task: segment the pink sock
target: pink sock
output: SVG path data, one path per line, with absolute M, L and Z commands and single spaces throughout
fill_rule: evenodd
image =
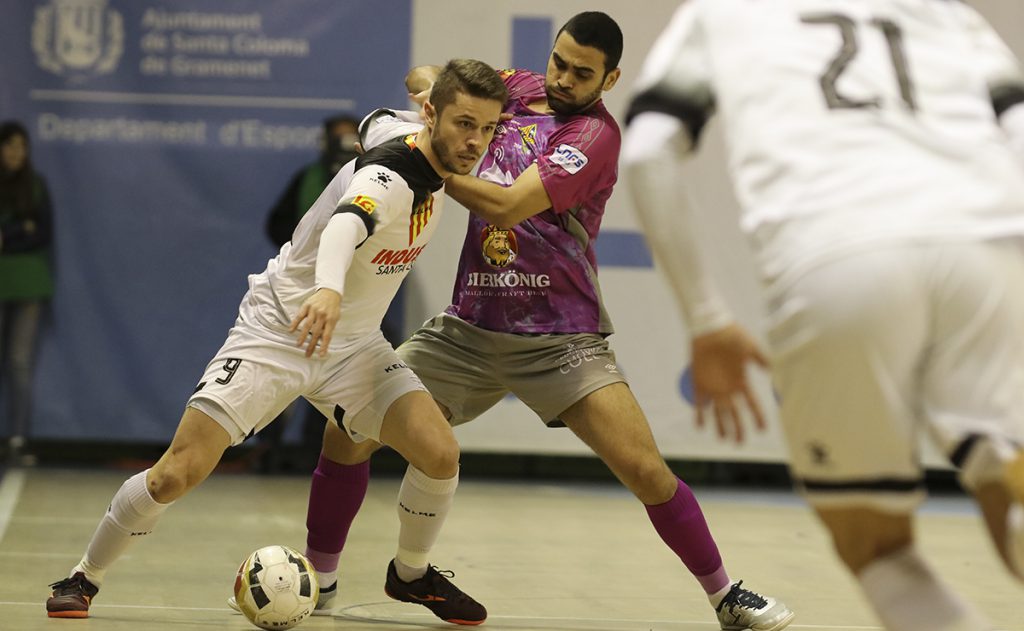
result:
M 660 537 L 679 557 L 702 586 L 706 593 L 711 594 L 719 591 L 730 583 L 716 544 L 709 530 L 699 505 L 690 488 L 679 479 L 676 492 L 669 501 L 658 505 L 645 505 L 649 517 Z
M 369 479 L 369 461 L 354 465 L 344 465 L 333 462 L 321 455 L 312 479 L 307 516 L 307 542 L 306 555 L 318 572 L 336 572 L 340 553 L 343 548 L 351 525 L 365 496 Z

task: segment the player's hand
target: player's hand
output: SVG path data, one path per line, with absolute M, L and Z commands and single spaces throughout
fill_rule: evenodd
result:
M 297 344 L 299 348 L 306 346 L 305 356 L 311 357 L 319 344 L 320 348 L 319 353 L 321 357 L 325 357 L 335 327 L 339 319 L 342 294 L 330 289 L 323 288 L 318 290 L 304 302 L 295 318 L 291 323 L 289 331 L 294 332 L 298 331 Z
M 738 325 L 734 324 L 713 332 L 694 337 L 692 341 L 692 375 L 696 404 L 697 427 L 703 428 L 705 407 L 710 404 L 715 415 L 719 437 L 724 439 L 732 435 L 738 444 L 743 442 L 744 434 L 738 404 L 745 404 L 750 411 L 758 430 L 766 429 L 766 424 L 760 403 L 754 394 L 747 379 L 746 366 L 749 361 L 764 367 L 768 367 L 768 361 L 754 340 Z

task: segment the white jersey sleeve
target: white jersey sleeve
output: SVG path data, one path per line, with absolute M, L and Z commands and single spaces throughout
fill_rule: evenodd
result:
M 676 12 L 667 28 L 656 41 L 644 63 L 627 116 L 627 122 L 642 112 L 657 112 L 674 116 L 682 120 L 695 145 L 705 124 L 714 111 L 715 101 L 711 81 L 712 77 L 707 45 L 707 36 L 701 21 L 699 0 L 690 0 L 683 3 Z
M 423 122 L 418 112 L 380 108 L 369 113 L 361 122 L 359 126 L 360 141 L 364 150 L 368 150 L 396 137 L 418 133 L 423 126 Z
M 626 180 L 633 199 L 636 213 L 659 268 L 667 277 L 690 332 L 693 337 L 720 329 L 732 323 L 734 319 L 721 297 L 713 280 L 704 268 L 694 225 L 692 207 L 678 176 L 692 147 L 680 120 L 662 113 L 647 111 L 635 116 L 628 127 L 623 148 Z

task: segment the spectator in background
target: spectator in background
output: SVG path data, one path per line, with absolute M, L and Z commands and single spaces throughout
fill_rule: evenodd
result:
M 290 240 L 297 224 L 341 167 L 357 156 L 356 145 L 358 138 L 358 120 L 348 114 L 339 114 L 325 119 L 320 155 L 317 160 L 304 166 L 294 174 L 286 189 L 274 206 L 267 220 L 266 231 L 272 242 L 279 247 Z
M 49 253 L 52 236 L 52 216 L 49 192 L 44 179 L 33 169 L 30 158 L 28 133 L 24 126 L 14 121 L 0 122 L 0 376 L 9 414 L 9 456 L 13 462 L 24 449 L 31 413 L 31 391 L 33 366 L 38 328 L 44 303 L 53 295 L 53 283 Z

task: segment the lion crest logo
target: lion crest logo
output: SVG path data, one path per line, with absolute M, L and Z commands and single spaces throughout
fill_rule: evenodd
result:
M 107 0 L 51 0 L 48 4 L 38 7 L 32 29 L 32 46 L 39 66 L 56 75 L 78 80 L 111 73 L 115 70 L 124 50 L 124 24 L 121 14 L 107 5 Z

